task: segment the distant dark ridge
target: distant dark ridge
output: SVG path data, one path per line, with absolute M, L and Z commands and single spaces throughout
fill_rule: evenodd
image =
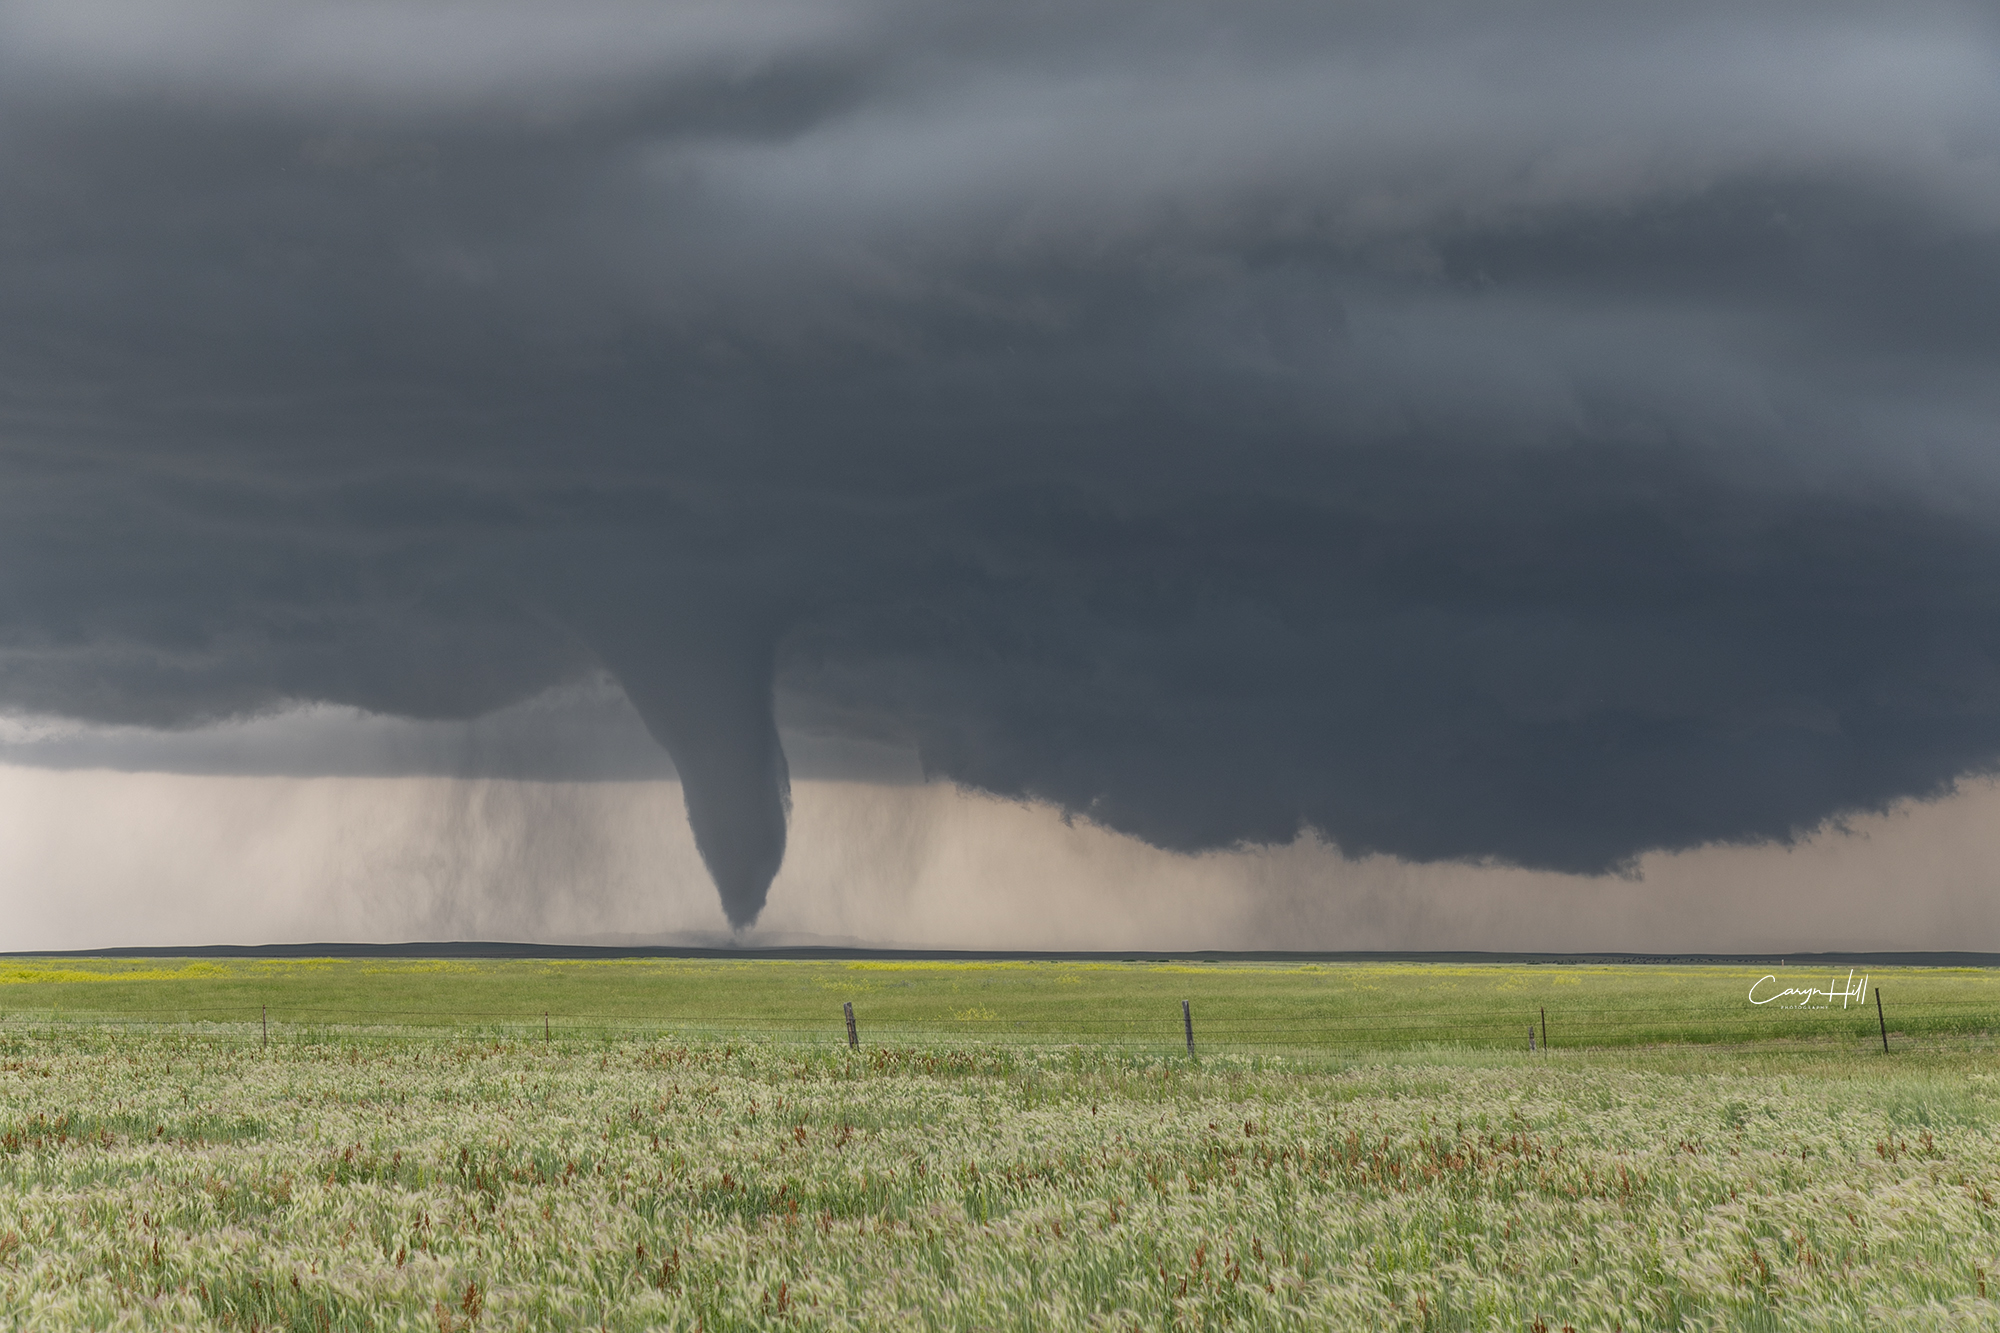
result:
M 440 942 L 168 946 L 148 946 L 59 951 L 18 951 L 0 957 L 29 958 L 105 958 L 198 957 L 227 958 L 594 959 L 652 958 L 893 961 L 1260 962 L 1346 962 L 1741 965 L 1959 967 L 2000 968 L 2000 954 L 1969 952 L 1773 952 L 1710 954 L 1561 953 L 1498 952 L 1121 950 L 1111 951 L 922 950 L 819 946 L 761 948 L 551 945 L 513 942 L 446 941 Z

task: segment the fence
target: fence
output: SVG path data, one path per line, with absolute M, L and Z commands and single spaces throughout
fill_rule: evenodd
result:
M 1721 1004 L 1523 1007 L 1512 1011 L 1437 1008 L 1403 1013 L 1245 1012 L 1239 1007 L 1184 1002 L 1155 1014 L 1008 1017 L 925 1014 L 891 1006 L 876 1016 L 851 1001 L 828 1009 L 823 1022 L 732 1022 L 719 1017 L 506 1010 L 473 1011 L 345 1006 L 180 1006 L 152 1013 L 107 1013 L 83 1009 L 0 1013 L 0 1034 L 45 1026 L 149 1029 L 225 1035 L 247 1030 L 261 1044 L 329 1034 L 454 1040 L 472 1036 L 516 1039 L 641 1038 L 848 1046 L 966 1045 L 1125 1048 L 1190 1054 L 1271 1051 L 1358 1052 L 1445 1047 L 1555 1051 L 1680 1044 L 1733 1046 L 1787 1041 L 1905 1049 L 1951 1041 L 1988 1040 L 2000 1026 L 2000 1006 L 1985 999 L 1934 999 L 1906 1004 L 1883 1000 L 1878 992 L 1873 1002 L 1849 1007 L 1772 1010 Z

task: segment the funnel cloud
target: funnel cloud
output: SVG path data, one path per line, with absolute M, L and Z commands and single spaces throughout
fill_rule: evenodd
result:
M 682 614 L 658 633 L 605 631 L 594 639 L 619 677 L 652 737 L 670 754 L 680 777 L 688 820 L 698 850 L 716 886 L 726 918 L 738 930 L 755 923 L 783 861 L 791 803 L 789 773 L 774 714 L 773 647 L 767 639 L 722 614 Z
M 1309 844 L 1349 857 L 1601 875 L 1684 849 L 1795 842 L 1827 824 L 1942 796 L 2000 761 L 2000 25 L 1984 4 L 1471 4 L 1093 3 L 964 8 L 895 0 L 243 5 L 230 0 L 20 0 L 0 7 L 0 728 L 13 761 L 70 767 L 173 752 L 218 773 L 262 718 L 409 719 L 410 772 L 439 766 L 429 726 L 510 717 L 609 674 L 677 772 L 695 842 L 735 929 L 756 923 L 787 850 L 789 736 L 916 757 L 925 775 L 1185 853 Z M 648 771 L 628 745 L 475 725 L 466 770 L 621 779 Z M 300 720 L 254 762 L 298 777 L 352 767 Z M 201 735 L 186 747 L 101 737 Z

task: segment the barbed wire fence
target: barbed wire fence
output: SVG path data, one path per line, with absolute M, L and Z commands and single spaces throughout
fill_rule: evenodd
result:
M 83 1030 L 166 1032 L 248 1041 L 266 1049 L 275 1043 L 373 1037 L 401 1040 L 652 1040 L 866 1048 L 916 1046 L 1075 1047 L 1185 1054 L 1309 1052 L 1333 1055 L 1450 1047 L 1544 1053 L 1657 1046 L 1746 1046 L 1789 1042 L 1876 1047 L 1885 1052 L 1991 1040 L 2000 1027 L 2000 1004 L 1976 997 L 1882 1002 L 1802 1008 L 1746 1008 L 1741 1002 L 1631 1005 L 1527 1005 L 1510 1010 L 1433 1008 L 1392 1014 L 1329 1011 L 1247 1012 L 1239 1005 L 1181 1002 L 1152 1013 L 1020 1018 L 977 1014 L 913 1013 L 904 1005 L 871 1015 L 864 1002 L 829 1006 L 824 1022 L 734 1022 L 723 1016 L 576 1012 L 557 1008 L 468 1010 L 341 1005 L 177 1005 L 149 1013 L 37 1008 L 0 1012 L 0 1034 Z

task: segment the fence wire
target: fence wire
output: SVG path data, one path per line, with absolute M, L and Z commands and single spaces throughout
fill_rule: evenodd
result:
M 1193 1007 L 1193 1034 L 1196 1053 L 1310 1050 L 1330 1053 L 1438 1046 L 1500 1049 L 1590 1049 L 1672 1044 L 1741 1045 L 1765 1042 L 1878 1042 L 1883 1035 L 1905 1047 L 1943 1040 L 1989 1040 L 2000 1027 L 2000 1004 L 1976 997 L 1887 1005 L 1879 1018 L 1874 1005 L 1746 1009 L 1741 1005 L 1527 1007 L 1518 1011 L 1435 1009 L 1397 1014 L 1324 1012 L 1230 1012 L 1230 1006 Z M 238 1003 L 176 1006 L 145 1014 L 74 1009 L 0 1012 L 0 1035 L 45 1029 L 165 1031 L 262 1041 L 265 1028 L 276 1041 L 341 1033 L 413 1039 L 611 1037 L 822 1046 L 848 1044 L 843 1013 L 832 1005 L 823 1021 L 735 1022 L 721 1016 L 584 1012 L 280 1005 L 261 1010 Z M 1179 1006 L 1155 1016 L 967 1017 L 894 1011 L 877 1016 L 855 1006 L 861 1046 L 966 1045 L 1185 1049 L 1186 1035 Z

